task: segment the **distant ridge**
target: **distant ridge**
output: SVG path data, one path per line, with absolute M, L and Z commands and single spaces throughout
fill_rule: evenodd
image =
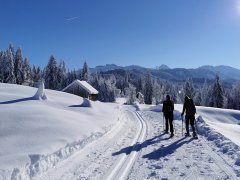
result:
M 162 65 L 157 67 L 156 69 L 163 70 L 170 69 L 167 65 L 163 64 Z
M 240 71 L 239 69 L 224 65 L 216 66 L 205 65 L 194 69 L 195 68 L 186 69 L 188 68 L 175 68 L 171 69 L 166 65 L 161 65 L 155 68 L 147 68 L 136 65 L 124 66 L 126 67 L 116 65 L 114 64 L 107 64 L 105 65 L 97 66 L 94 68 L 90 69 L 92 73 L 99 72 L 104 72 L 104 74 L 109 74 L 113 73 L 117 74 L 120 72 L 122 76 L 123 71 L 127 71 L 133 75 L 137 76 L 146 74 L 146 72 L 150 70 L 152 75 L 157 78 L 168 80 L 181 81 L 188 79 L 186 78 L 205 79 L 214 79 L 217 73 L 221 78 L 222 80 L 227 81 L 229 80 L 232 81 L 240 80 Z

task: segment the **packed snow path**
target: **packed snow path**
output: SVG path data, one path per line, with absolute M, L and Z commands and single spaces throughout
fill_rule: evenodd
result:
M 148 119 L 149 128 L 147 140 L 143 144 L 142 148 L 140 150 L 140 154 L 138 159 L 134 165 L 127 179 L 198 179 L 240 179 L 230 163 L 228 158 L 225 158 L 223 154 L 217 150 L 217 148 L 203 137 L 199 135 L 198 141 L 190 137 L 183 137 L 181 131 L 182 125 L 180 120 L 174 120 L 175 132 L 176 130 L 174 138 L 169 138 L 169 134 L 163 134 L 162 117 L 160 113 L 147 111 L 144 111 L 140 113 L 144 119 Z
M 134 108 L 126 106 L 122 111 L 121 120 L 113 129 L 97 141 L 90 144 L 66 160 L 58 164 L 53 168 L 44 173 L 32 178 L 35 179 L 61 179 L 65 180 L 74 179 L 147 179 L 233 179 L 239 179 L 239 172 L 234 169 L 231 161 L 224 155 L 210 142 L 205 139 L 205 137 L 199 135 L 199 139 L 195 140 L 190 137 L 182 137 L 181 130 L 181 120 L 175 120 L 175 136 L 169 139 L 169 134 L 164 134 L 162 124 L 162 114 L 158 112 L 148 111 L 136 111 Z

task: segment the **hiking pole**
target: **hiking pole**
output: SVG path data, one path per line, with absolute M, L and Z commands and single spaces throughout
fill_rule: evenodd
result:
M 174 120 L 171 122 L 173 123 L 174 131 L 176 134 L 176 130 Z
M 164 123 L 165 125 L 164 120 L 164 112 L 163 115 L 163 132 L 164 130 Z
M 196 132 L 198 135 L 198 130 L 196 118 L 194 119 L 194 120 Z M 197 118 L 198 120 L 199 118 L 200 117 Z
M 183 135 L 183 116 L 181 116 L 182 120 L 182 137 Z

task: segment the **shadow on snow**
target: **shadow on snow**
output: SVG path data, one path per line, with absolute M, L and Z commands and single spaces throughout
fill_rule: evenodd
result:
M 175 151 L 183 145 L 188 143 L 192 141 L 193 139 L 186 140 L 186 137 L 184 137 L 174 142 L 168 146 L 164 147 L 163 145 L 158 149 L 150 153 L 143 156 L 143 158 L 145 158 L 153 160 L 158 160 L 161 158 L 174 153 Z M 145 148 L 150 145 L 163 141 L 170 139 L 170 137 L 164 138 L 162 139 L 160 138 L 166 134 L 161 134 L 145 141 L 142 143 L 137 143 L 131 146 L 126 147 L 117 152 L 115 152 L 111 155 L 114 156 L 124 154 L 128 155 L 135 151 L 136 152 L 140 151 L 141 149 Z
M 10 104 L 22 102 L 32 100 L 36 100 L 32 97 L 27 97 L 29 98 L 24 98 L 12 100 L 7 101 L 3 102 L 0 102 L 0 104 Z
M 126 147 L 117 152 L 114 152 L 112 155 L 114 156 L 122 154 L 126 154 L 127 155 L 134 151 L 138 152 L 139 151 L 144 148 L 148 146 L 156 143 L 161 141 L 171 139 L 168 137 L 169 138 L 165 138 L 161 139 L 162 136 L 166 134 L 164 133 L 165 134 L 161 134 L 150 139 L 146 140 L 142 143 L 137 143 L 131 146 Z
M 143 156 L 143 158 L 146 158 L 150 160 L 159 160 L 159 159 L 171 154 L 172 154 L 179 148 L 183 145 L 188 143 L 192 141 L 194 139 L 190 138 L 189 140 L 186 140 L 186 137 L 184 137 L 176 141 L 168 146 L 164 147 L 164 145 L 163 145 L 158 149 L 150 153 Z

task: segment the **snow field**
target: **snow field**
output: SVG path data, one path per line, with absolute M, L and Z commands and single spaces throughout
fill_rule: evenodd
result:
M 99 138 L 109 131 L 115 125 L 118 120 L 119 105 L 108 103 L 93 102 L 87 101 L 80 97 L 66 93 L 48 90 L 45 90 L 47 101 L 37 100 L 33 97 L 37 90 L 36 88 L 0 83 L 0 112 L 1 116 L 0 121 L 0 142 L 1 146 L 0 151 L 0 179 L 30 179 L 38 174 L 42 173 L 55 166 L 60 162 L 68 158 L 91 142 Z

